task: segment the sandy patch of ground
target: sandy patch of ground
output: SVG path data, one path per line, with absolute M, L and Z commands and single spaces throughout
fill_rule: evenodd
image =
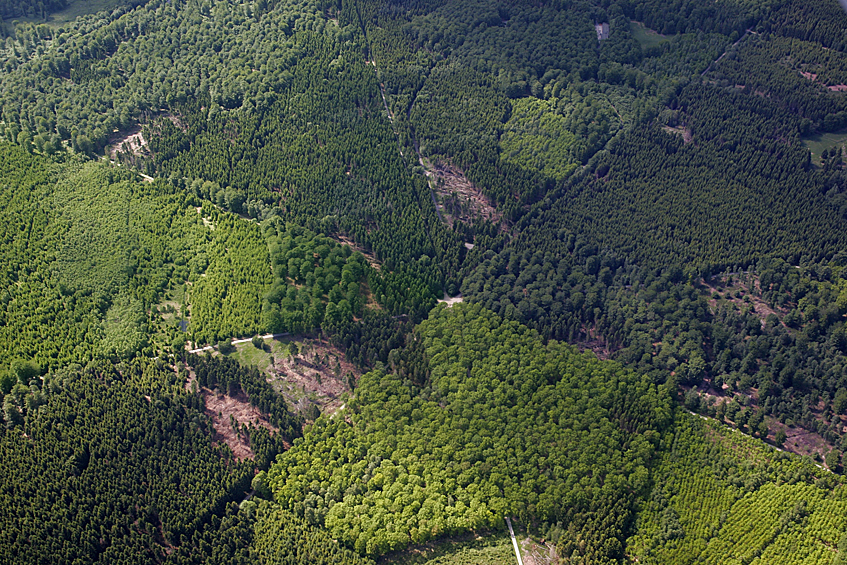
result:
M 292 409 L 305 414 L 310 405 L 316 404 L 322 413 L 334 414 L 346 401 L 346 397 L 350 390 L 349 382 L 358 380 L 362 373 L 356 366 L 347 361 L 343 352 L 326 341 L 308 338 L 285 338 L 272 345 L 272 364 L 260 369 L 266 374 L 270 383 L 281 393 Z M 250 343 L 244 347 L 253 347 Z
M 122 160 L 130 156 L 138 157 L 149 155 L 148 142 L 144 138 L 143 134 L 139 126 L 127 132 L 115 132 L 115 136 L 109 139 L 108 144 L 109 158 L 114 161 L 119 159 L 119 153 L 123 154 Z
M 381 270 L 381 263 L 377 260 L 372 252 L 367 251 L 354 242 L 353 240 L 345 236 L 338 235 L 333 237 L 336 241 L 352 248 L 352 249 L 361 253 L 372 267 L 377 270 Z
M 202 207 L 195 207 L 197 213 L 201 215 L 201 218 L 203 225 L 213 231 L 215 230 L 216 226 L 210 219 L 202 215 Z
M 662 129 L 667 133 L 674 135 L 678 135 L 682 136 L 684 144 L 690 143 L 693 139 L 693 135 L 690 129 L 683 126 L 674 127 L 668 126 L 662 126 Z
M 266 420 L 258 408 L 250 404 L 245 394 L 241 391 L 234 397 L 222 394 L 218 391 L 202 388 L 200 392 L 204 401 L 206 414 L 210 416 L 216 433 L 214 439 L 216 443 L 224 442 L 231 450 L 237 460 L 253 459 L 255 455 L 249 445 L 249 435 L 241 431 L 242 425 L 267 428 L 271 433 L 277 433 L 278 429 Z
M 191 392 L 193 383 L 196 381 L 196 375 L 193 368 L 188 368 L 188 376 L 185 385 L 185 390 Z
M 583 338 L 572 342 L 581 352 L 590 351 L 594 353 L 598 359 L 605 360 L 610 359 L 614 351 L 600 334 L 594 326 L 587 327 L 582 324 L 580 332 L 586 336 Z
M 539 543 L 530 538 L 525 538 L 519 542 L 522 558 L 524 565 L 554 565 L 559 563 L 555 548 L 551 543 Z
M 806 455 L 813 457 L 817 454 L 821 460 L 833 448 L 825 439 L 815 432 L 810 431 L 799 427 L 789 427 L 781 423 L 774 419 L 769 419 L 769 430 L 768 439 L 772 444 L 775 440 L 776 432 L 781 429 L 786 433 L 787 438 L 782 446 L 784 450 L 803 456 Z
M 580 352 L 592 351 L 599 360 L 607 360 L 611 358 L 611 354 L 606 343 L 601 339 L 589 339 L 585 340 L 581 340 L 573 342 Z
M 708 283 L 702 282 L 713 297 L 707 301 L 713 313 L 717 310 L 719 300 L 727 301 L 740 311 L 747 308 L 760 319 L 763 327 L 768 316 L 773 313 L 780 320 L 780 324 L 786 327 L 782 320 L 792 306 L 790 304 L 780 308 L 773 308 L 761 299 L 761 287 L 758 277 L 750 273 L 732 273 L 715 277 Z M 817 433 L 798 426 L 787 426 L 777 420 L 767 417 L 769 428 L 767 439 L 771 444 L 775 443 L 776 432 L 781 429 L 786 432 L 787 438 L 782 449 L 796 454 L 812 456 L 819 455 L 822 459 L 833 447 L 822 436 Z M 707 379 L 704 383 L 706 389 L 701 391 L 701 398 L 717 405 L 722 402 L 728 402 L 733 399 L 726 394 L 726 384 L 720 392 L 714 389 Z M 758 389 L 752 388 L 747 391 L 738 391 L 733 395 L 746 397 L 750 408 L 756 411 L 759 407 Z M 825 420 L 823 402 L 819 402 L 818 406 L 812 407 L 812 414 L 816 420 Z M 847 418 L 842 416 L 842 426 L 847 423 Z M 716 292 L 720 298 L 714 298 Z M 690 387 L 682 387 L 686 390 Z
M 446 291 L 443 299 L 439 299 L 437 303 L 445 303 L 448 308 L 455 304 L 463 302 L 463 297 L 461 293 L 454 297 L 449 297 Z
M 766 439 L 770 444 L 775 445 L 776 432 L 783 430 L 786 434 L 787 438 L 782 447 L 783 450 L 802 456 L 810 456 L 815 459 L 816 454 L 821 460 L 834 447 L 816 432 L 808 430 L 799 426 L 788 426 L 769 416 L 764 417 L 768 425 L 768 433 Z M 720 392 L 713 387 L 708 379 L 703 382 L 703 388 L 699 389 L 701 402 L 707 402 L 715 406 L 721 403 L 729 403 L 735 398 L 745 398 L 748 409 L 755 411 L 759 409 L 759 400 L 758 389 L 752 388 L 746 393 L 736 392 L 731 396 L 726 393 L 726 384 Z M 821 401 L 812 411 L 814 418 L 820 420 L 824 419 L 824 405 Z M 726 417 L 724 420 L 737 429 L 736 423 Z M 681 386 L 683 394 L 692 388 L 687 386 Z M 847 423 L 847 418 L 841 416 L 842 426 Z
M 438 207 L 448 224 L 452 226 L 455 221 L 470 223 L 476 218 L 481 218 L 493 223 L 501 225 L 501 229 L 505 230 L 502 215 L 494 206 L 490 199 L 483 194 L 481 190 L 468 180 L 462 170 L 450 163 L 437 160 L 429 166 L 425 166 L 432 188 L 438 198 Z
M 777 316 L 783 326 L 782 319 L 788 312 L 788 308 L 774 309 L 760 298 L 761 289 L 758 277 L 749 274 L 753 281 L 749 283 L 743 282 L 738 276 L 730 275 L 722 275 L 713 278 L 710 282 L 703 281 L 703 285 L 707 288 L 712 296 L 708 301 L 713 313 L 717 311 L 718 299 L 713 297 L 716 292 L 722 300 L 729 301 L 738 311 L 750 306 L 752 312 L 761 320 L 763 326 L 768 315 L 773 314 Z
M 838 84 L 836 85 L 826 85 L 826 88 L 831 91 L 840 92 L 847 91 L 847 84 Z M 799 71 L 800 75 L 814 82 L 818 82 L 817 80 L 818 74 L 804 71 Z
M 184 124 L 180 118 L 169 113 L 165 112 L 164 118 L 165 117 L 170 121 L 171 121 L 173 125 L 179 129 L 184 133 L 188 130 L 187 126 Z

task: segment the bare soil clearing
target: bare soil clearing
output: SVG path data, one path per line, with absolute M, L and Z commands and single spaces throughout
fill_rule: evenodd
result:
M 788 426 L 771 417 L 765 416 L 768 427 L 767 441 L 774 446 L 776 433 L 782 429 L 786 434 L 787 438 L 782 447 L 783 450 L 802 456 L 808 456 L 822 459 L 834 446 L 830 444 L 818 433 L 798 426 Z M 735 398 L 744 399 L 742 404 L 746 402 L 749 409 L 758 410 L 759 406 L 759 390 L 753 387 L 746 392 L 736 392 L 731 395 L 727 394 L 726 385 L 719 391 L 714 388 L 711 382 L 707 379 L 700 390 L 701 401 L 710 403 L 716 406 L 722 402 L 729 403 Z M 815 419 L 824 419 L 824 402 L 819 402 L 818 406 L 811 408 Z M 841 416 L 841 426 L 847 425 L 847 417 Z M 735 422 L 727 418 L 726 421 L 737 427 Z M 682 391 L 688 391 L 692 387 L 684 386 Z
M 249 444 L 248 437 L 241 433 L 240 427 L 243 425 L 266 428 L 272 433 L 277 433 L 278 429 L 267 421 L 257 407 L 250 404 L 245 394 L 241 391 L 234 397 L 223 394 L 204 388 L 200 391 L 204 401 L 206 414 L 210 416 L 216 433 L 214 439 L 216 443 L 223 442 L 231 449 L 237 460 L 251 459 L 255 456 Z M 233 424 L 240 429 L 235 431 Z
M 837 84 L 835 85 L 823 85 L 829 90 L 835 92 L 840 92 L 847 91 L 847 84 Z M 805 78 L 814 82 L 819 82 L 817 79 L 818 74 L 804 71 L 800 71 L 800 74 Z
M 470 223 L 476 218 L 481 218 L 490 222 L 501 225 L 501 230 L 505 230 L 502 220 L 502 215 L 494 206 L 490 199 L 483 194 L 481 190 L 469 181 L 462 170 L 450 163 L 437 160 L 429 167 L 425 166 L 433 189 L 439 200 L 438 207 L 451 227 L 455 221 Z
M 351 239 L 345 236 L 338 235 L 332 239 L 334 239 L 339 242 L 352 248 L 352 249 L 361 253 L 372 267 L 377 270 L 381 270 L 381 263 L 376 258 L 373 253 L 366 250 L 357 244 Z
M 554 565 L 559 563 L 555 548 L 552 544 L 546 543 L 539 543 L 528 537 L 519 542 L 522 558 L 524 565 Z
M 817 454 L 822 460 L 828 452 L 832 450 L 832 446 L 822 437 L 817 433 L 798 427 L 789 427 L 782 424 L 775 420 L 772 420 L 768 440 L 774 443 L 776 431 L 782 429 L 786 434 L 787 438 L 782 446 L 784 450 L 803 456 L 810 456 L 814 458 Z
M 312 404 L 317 404 L 322 413 L 333 414 L 346 402 L 346 395 L 349 391 L 348 379 L 358 380 L 362 372 L 347 360 L 340 350 L 323 340 L 300 337 L 286 338 L 270 341 L 270 350 L 263 358 L 264 362 L 255 363 L 258 369 L 263 372 L 277 391 L 281 393 L 293 410 L 303 411 Z M 256 349 L 250 342 L 237 345 L 239 350 Z
M 693 135 L 690 129 L 686 127 L 682 126 L 675 127 L 667 126 L 663 126 L 662 129 L 666 132 L 673 135 L 679 135 L 683 137 L 683 141 L 686 145 L 690 143 L 693 139 Z
M 445 303 L 448 308 L 455 304 L 463 302 L 463 297 L 461 293 L 453 297 L 449 297 L 445 291 L 444 299 L 439 299 L 437 303 Z
M 598 331 L 595 325 L 587 326 L 583 324 L 580 329 L 585 336 L 583 339 L 572 342 L 581 352 L 590 351 L 594 353 L 598 359 L 605 360 L 610 359 L 617 350 L 610 347 L 606 340 Z
M 703 281 L 704 285 L 713 296 L 717 293 L 722 299 L 731 303 L 736 309 L 741 310 L 748 307 L 761 321 L 763 326 L 768 315 L 773 314 L 779 318 L 783 326 L 782 319 L 788 312 L 788 308 L 774 309 L 760 298 L 761 289 L 758 277 L 749 275 L 753 280 L 749 283 L 744 283 L 736 277 L 730 276 L 731 281 L 723 277 L 716 277 L 709 283 Z M 708 301 L 713 313 L 717 311 L 718 299 L 711 297 Z
M 115 136 L 109 139 L 108 144 L 109 158 L 114 161 L 117 160 L 118 154 L 120 152 L 133 155 L 137 157 L 149 155 L 148 143 L 145 139 L 140 126 L 126 132 L 116 132 Z

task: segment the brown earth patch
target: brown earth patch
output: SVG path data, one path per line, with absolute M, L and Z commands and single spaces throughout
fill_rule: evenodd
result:
M 112 161 L 118 160 L 120 152 L 122 155 L 122 159 L 145 156 L 149 155 L 148 142 L 145 140 L 140 125 L 125 132 L 116 131 L 112 137 L 107 141 L 109 156 Z
M 547 543 L 543 540 L 539 543 L 530 538 L 526 538 L 519 542 L 522 558 L 524 565 L 555 565 L 559 563 L 558 557 L 554 545 Z
M 702 283 L 712 296 L 708 299 L 708 303 L 713 313 L 717 311 L 718 299 L 714 298 L 716 292 L 722 299 L 732 304 L 735 309 L 742 310 L 748 307 L 761 321 L 763 326 L 768 315 L 773 314 L 779 318 L 781 324 L 785 327 L 782 319 L 788 312 L 788 307 L 773 308 L 761 299 L 761 289 L 758 277 L 752 274 L 742 273 L 751 282 L 743 282 L 736 274 L 722 275 L 714 277 L 708 282 L 704 281 Z
M 457 303 L 463 303 L 464 299 L 460 292 L 456 297 L 451 297 L 445 292 L 443 298 L 438 300 L 437 302 L 446 304 L 448 308 Z
M 754 95 L 765 98 L 769 98 L 770 94 L 764 91 L 758 90 L 754 90 L 753 93 Z M 735 89 L 740 90 L 747 88 L 747 84 L 735 84 L 734 87 Z M 717 85 L 717 81 L 711 81 L 710 84 Z
M 286 339 L 280 344 L 285 344 L 288 352 L 292 343 L 296 344 L 298 352 L 294 355 L 282 354 L 275 348 L 273 365 L 267 371 L 268 379 L 284 397 L 294 410 L 304 411 L 312 404 L 317 404 L 322 413 L 333 414 L 345 404 L 344 395 L 350 391 L 348 379 L 358 380 L 362 373 L 357 367 L 349 362 L 342 351 L 323 340 L 307 338 Z
M 783 445 L 782 450 L 802 456 L 809 456 L 813 458 L 817 455 L 821 459 L 834 447 L 819 434 L 799 426 L 789 426 L 769 416 L 765 416 L 765 420 L 768 424 L 768 433 L 765 439 L 774 446 L 776 434 L 779 430 L 785 431 L 787 438 Z M 752 388 L 746 392 L 735 392 L 731 395 L 727 394 L 727 384 L 719 392 L 712 385 L 709 379 L 705 379 L 702 390 L 698 388 L 702 402 L 707 402 L 715 406 L 721 403 L 729 403 L 735 398 L 744 398 L 748 409 L 755 411 L 759 409 L 759 400 L 758 389 Z M 824 402 L 819 402 L 818 406 L 812 408 L 813 417 L 817 420 L 824 420 Z M 737 423 L 725 417 L 725 422 L 737 430 Z M 688 386 L 680 386 L 683 394 L 692 388 Z M 843 427 L 847 423 L 847 419 L 842 415 L 841 420 Z
M 211 418 L 215 432 L 214 443 L 225 443 L 232 451 L 237 460 L 252 459 L 255 455 L 249 444 L 249 436 L 241 431 L 241 425 L 267 428 L 272 433 L 277 433 L 279 429 L 274 426 L 263 416 L 258 408 L 250 404 L 245 394 L 241 391 L 233 397 L 203 387 L 200 392 L 205 404 L 205 412 Z M 192 382 L 193 371 L 189 375 L 189 383 Z
M 169 113 L 163 108 L 164 115 L 168 120 L 172 122 L 173 125 L 179 129 L 184 133 L 187 132 L 188 128 L 180 118 Z
M 111 160 L 115 160 L 119 153 L 123 153 L 124 159 L 131 157 L 150 156 L 148 142 L 144 137 L 142 131 L 143 126 L 159 117 L 167 119 L 183 132 L 187 132 L 187 127 L 180 118 L 169 113 L 164 107 L 159 111 L 145 111 L 139 119 L 140 123 L 126 130 L 114 130 L 107 142 L 108 153 Z
M 436 160 L 431 167 L 425 167 L 434 192 L 438 197 L 438 206 L 446 221 L 451 227 L 455 221 L 470 223 L 476 218 L 480 218 L 501 226 L 501 230 L 505 231 L 502 214 L 495 208 L 493 203 L 481 190 L 468 180 L 463 171 L 454 165 L 446 161 Z
M 776 432 L 781 429 L 785 432 L 787 438 L 782 446 L 784 450 L 803 456 L 810 456 L 814 458 L 816 454 L 822 459 L 833 447 L 822 437 L 818 433 L 810 431 L 800 427 L 789 427 L 781 423 L 774 419 L 768 418 L 769 424 L 769 431 L 768 438 L 769 442 L 774 443 Z
M 374 269 L 379 270 L 381 269 L 381 264 L 372 252 L 366 250 L 357 244 L 349 237 L 341 235 L 337 235 L 332 238 L 341 243 L 347 245 L 356 251 L 360 252 Z
M 837 84 L 835 85 L 824 85 L 828 90 L 836 92 L 842 92 L 847 91 L 847 84 Z M 818 74 L 810 72 L 804 71 L 799 71 L 799 74 L 805 78 L 814 82 L 820 82 L 817 80 Z
M 690 143 L 693 139 L 693 135 L 690 129 L 686 127 L 682 126 L 675 127 L 667 126 L 663 126 L 662 129 L 666 132 L 673 135 L 678 135 L 682 136 L 684 144 Z
M 604 338 L 602 337 L 594 326 L 588 327 L 583 325 L 580 332 L 585 335 L 585 338 L 572 342 L 581 352 L 590 351 L 594 353 L 598 359 L 607 360 L 611 358 L 613 352 Z
M 191 392 L 193 383 L 196 382 L 196 375 L 193 368 L 188 368 L 188 376 L 185 385 L 185 390 Z

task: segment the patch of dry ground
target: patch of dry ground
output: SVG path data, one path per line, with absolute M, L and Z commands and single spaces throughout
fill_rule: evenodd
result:
M 128 131 L 123 132 L 117 131 L 108 141 L 109 158 L 114 161 L 117 160 L 119 152 L 128 155 L 132 155 L 137 157 L 142 156 L 149 155 L 148 143 L 146 139 L 145 141 L 140 125 Z
M 187 132 L 188 130 L 187 126 L 182 120 L 179 116 L 176 116 L 168 112 L 167 108 L 163 108 L 160 115 L 165 118 L 172 122 L 172 124 L 183 132 Z M 202 106 L 201 110 L 205 110 L 206 108 Z
M 188 131 L 187 127 L 178 116 L 173 116 L 166 109 L 162 109 L 158 112 L 146 112 L 140 119 L 139 123 L 128 129 L 121 130 L 115 129 L 107 141 L 107 149 L 110 160 L 117 161 L 119 156 L 124 160 L 134 161 L 134 157 L 150 156 L 149 143 L 144 137 L 142 131 L 143 126 L 159 118 L 163 118 L 172 122 L 174 126 L 184 132 Z
M 774 419 L 769 419 L 769 430 L 768 439 L 772 444 L 775 440 L 776 432 L 781 429 L 786 433 L 787 438 L 782 446 L 784 450 L 803 456 L 806 455 L 814 458 L 817 454 L 822 460 L 833 447 L 822 437 L 817 433 L 798 427 L 789 427 L 781 423 Z
M 682 136 L 684 144 L 688 145 L 693 139 L 693 135 L 690 129 L 686 127 L 682 126 L 675 127 L 667 126 L 662 126 L 662 129 L 666 132 L 673 135 L 678 135 Z
M 445 292 L 443 298 L 436 301 L 439 303 L 445 303 L 448 308 L 455 304 L 460 303 L 464 301 L 462 294 L 460 292 L 457 296 L 451 297 Z
M 794 304 L 787 304 L 782 307 L 773 307 L 764 302 L 761 298 L 762 291 L 758 277 L 748 272 L 739 272 L 720 275 L 702 283 L 711 295 L 708 301 L 712 314 L 716 312 L 720 301 L 727 302 L 737 310 L 747 309 L 759 318 L 763 327 L 768 316 L 772 314 L 778 318 L 780 324 L 786 327 L 782 320 Z M 799 455 L 823 458 L 834 446 L 830 444 L 818 433 L 799 426 L 788 426 L 770 417 L 765 417 L 769 428 L 767 440 L 774 445 L 776 432 L 783 429 L 787 437 L 782 449 Z M 728 385 L 724 384 L 719 391 L 714 388 L 710 379 L 705 379 L 699 392 L 703 401 L 717 405 L 723 402 L 729 403 L 734 398 L 744 398 L 750 409 L 755 410 L 759 409 L 759 392 L 757 388 L 753 388 L 728 394 Z M 827 421 L 824 402 L 820 401 L 817 406 L 810 407 L 815 420 Z M 847 425 L 847 417 L 841 416 L 841 426 Z M 684 393 L 691 387 L 682 387 Z M 734 427 L 736 422 L 727 419 Z
M 835 85 L 824 85 L 828 90 L 836 92 L 840 92 L 847 91 L 847 84 L 837 84 Z M 804 71 L 799 71 L 801 75 L 805 78 L 814 82 L 820 82 L 817 79 L 818 74 Z
M 703 285 L 707 288 L 712 297 L 707 300 L 713 313 L 717 311 L 718 301 L 714 296 L 717 293 L 721 299 L 730 302 L 738 311 L 748 307 L 761 321 L 763 326 L 768 315 L 773 314 L 777 316 L 783 326 L 782 319 L 788 312 L 788 308 L 774 309 L 760 298 L 761 289 L 758 277 L 752 274 L 742 273 L 740 274 L 750 282 L 743 282 L 741 277 L 733 274 L 714 277 L 710 282 L 703 281 Z
M 605 339 L 600 335 L 595 326 L 589 326 L 581 325 L 581 331 L 586 337 L 580 340 L 574 341 L 573 345 L 577 346 L 580 352 L 590 351 L 594 353 L 598 359 L 605 360 L 610 359 L 614 351 L 609 346 Z
M 253 459 L 255 455 L 249 445 L 249 436 L 241 432 L 241 425 L 267 428 L 271 433 L 277 433 L 279 429 L 274 426 L 263 416 L 258 408 L 250 404 L 245 394 L 241 391 L 234 397 L 204 388 L 200 392 L 204 401 L 206 414 L 210 416 L 216 433 L 214 439 L 216 443 L 224 442 L 231 450 L 237 460 Z
M 332 238 L 340 243 L 346 245 L 359 252 L 363 255 L 371 266 L 376 270 L 381 270 L 381 263 L 376 258 L 373 253 L 366 250 L 357 244 L 350 238 L 342 235 L 338 235 Z
M 528 537 L 519 542 L 524 565 L 554 565 L 559 563 L 554 544 L 547 543 L 543 540 L 539 543 Z
M 333 414 L 345 403 L 344 395 L 351 390 L 348 384 L 349 379 L 358 380 L 362 373 L 357 367 L 349 362 L 340 350 L 322 339 L 300 338 L 283 338 L 273 350 L 273 364 L 264 369 L 269 382 L 281 393 L 294 410 L 304 411 L 312 404 L 317 404 L 322 413 Z M 297 352 L 293 354 L 291 344 L 295 344 Z M 244 347 L 253 347 L 248 342 Z
M 780 422 L 776 419 L 766 416 L 768 427 L 767 441 L 774 445 L 777 431 L 782 430 L 786 433 L 787 438 L 782 447 L 783 450 L 802 456 L 808 456 L 821 459 L 835 447 L 829 443 L 819 433 L 797 426 L 789 426 Z M 729 403 L 735 398 L 742 399 L 751 410 L 759 410 L 759 398 L 758 389 L 752 388 L 745 392 L 734 392 L 731 396 L 727 390 L 729 385 L 724 385 L 720 391 L 716 390 L 709 379 L 704 379 L 703 388 L 699 389 L 701 402 L 707 402 L 716 406 L 721 403 Z M 821 400 L 818 405 L 812 408 L 812 413 L 815 419 L 823 420 L 825 405 Z M 737 423 L 725 417 L 726 422 L 737 428 Z M 841 416 L 842 426 L 847 425 L 847 417 Z M 681 386 L 683 393 L 687 392 L 691 387 Z
M 211 419 L 215 433 L 213 440 L 216 444 L 225 443 L 231 450 L 237 460 L 253 459 L 255 455 L 249 444 L 249 436 L 241 433 L 240 429 L 242 425 L 267 428 L 272 434 L 278 432 L 278 428 L 274 426 L 264 417 L 259 409 L 251 404 L 245 393 L 241 391 L 234 397 L 223 394 L 218 390 L 211 390 L 204 387 L 199 392 L 204 402 L 205 412 Z M 185 389 L 191 391 L 196 381 L 196 376 L 193 369 L 189 369 Z M 284 441 L 284 446 L 287 450 L 291 446 Z M 233 424 L 237 426 L 238 430 L 234 429 Z
M 438 206 L 446 221 L 451 227 L 455 221 L 470 223 L 476 218 L 480 218 L 501 226 L 501 230 L 505 230 L 502 215 L 494 206 L 490 199 L 483 194 L 481 190 L 468 180 L 462 170 L 448 162 L 437 160 L 426 168 L 433 190 L 438 197 Z

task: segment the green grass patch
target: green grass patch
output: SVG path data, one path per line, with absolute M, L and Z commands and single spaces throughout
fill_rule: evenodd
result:
M 502 533 L 494 535 L 488 535 L 483 537 L 472 535 L 440 540 L 389 555 L 379 561 L 379 565 L 513 565 L 516 561 L 509 535 Z
M 645 26 L 641 22 L 631 21 L 630 24 L 630 29 L 633 36 L 640 44 L 644 48 L 649 48 L 660 44 L 670 39 L 669 37 L 661 34 Z
M 805 147 L 810 150 L 812 157 L 812 161 L 817 165 L 821 165 L 821 154 L 826 150 L 839 147 L 844 147 L 847 142 L 847 130 L 842 130 L 838 132 L 826 133 L 820 133 L 805 138 L 801 141 Z
M 291 354 L 290 338 L 281 338 L 267 341 L 265 342 L 270 348 L 271 352 L 275 359 L 280 358 L 289 357 Z
M 270 340 L 265 340 L 266 348 L 261 350 L 255 347 L 251 342 L 242 343 L 236 345 L 236 351 L 230 356 L 237 360 L 239 364 L 245 367 L 256 367 L 262 372 L 267 373 L 271 363 L 271 355 Z
M 53 13 L 48 16 L 46 21 L 40 18 L 35 18 L 19 17 L 12 20 L 13 25 L 26 23 L 37 24 L 45 24 L 54 29 L 57 29 L 81 16 L 97 13 L 103 11 L 110 11 L 120 6 L 127 4 L 127 0 L 77 0 L 70 3 L 68 7 L 61 11 Z

